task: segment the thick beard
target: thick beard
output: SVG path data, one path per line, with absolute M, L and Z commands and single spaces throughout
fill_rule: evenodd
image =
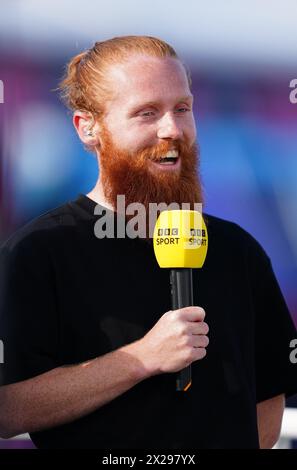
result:
M 163 203 L 168 204 L 177 203 L 181 209 L 183 204 L 188 204 L 188 208 L 194 209 L 194 203 L 203 203 L 202 187 L 199 172 L 199 152 L 196 144 L 190 145 L 180 140 L 170 141 L 165 141 L 158 145 L 145 148 L 137 153 L 132 153 L 116 147 L 108 130 L 104 126 L 102 133 L 100 156 L 101 180 L 106 200 L 117 210 L 117 195 L 125 195 L 125 208 L 131 203 L 141 203 L 145 208 L 147 214 L 149 214 L 149 204 L 154 203 L 158 204 Z M 181 167 L 179 171 L 170 171 L 154 169 L 154 171 L 148 167 L 148 160 L 159 161 L 161 155 L 172 149 L 178 150 L 181 161 Z M 147 233 L 149 239 L 148 220 L 146 220 Z M 127 219 L 131 218 L 126 215 Z

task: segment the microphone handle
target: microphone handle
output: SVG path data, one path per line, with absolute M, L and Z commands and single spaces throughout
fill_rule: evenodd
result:
M 193 292 L 192 269 L 188 268 L 178 268 L 174 269 L 171 269 L 170 274 L 172 308 L 174 310 L 193 305 Z M 176 391 L 187 391 L 191 384 L 191 365 L 188 366 L 177 373 L 176 386 Z

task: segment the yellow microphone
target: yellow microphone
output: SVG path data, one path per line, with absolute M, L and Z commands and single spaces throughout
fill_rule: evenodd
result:
M 161 212 L 157 220 L 154 231 L 154 250 L 157 261 L 161 268 L 170 268 L 171 297 L 173 310 L 193 305 L 193 293 L 192 268 L 202 268 L 207 254 L 208 242 L 207 228 L 200 212 L 189 210 L 170 210 Z M 177 373 L 176 390 L 181 391 L 187 391 L 191 384 L 191 365 Z

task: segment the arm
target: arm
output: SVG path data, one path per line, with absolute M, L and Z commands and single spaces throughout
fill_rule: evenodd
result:
M 0 437 L 7 438 L 26 432 L 33 432 L 63 424 L 77 419 L 94 411 L 128 390 L 141 381 L 156 374 L 179 371 L 196 360 L 202 359 L 206 354 L 208 325 L 203 322 L 205 311 L 199 307 L 187 307 L 176 311 L 166 312 L 148 333 L 141 339 L 97 358 L 81 364 L 57 368 L 28 380 L 0 387 Z
M 261 402 L 257 404 L 257 416 L 260 448 L 263 449 L 272 448 L 278 440 L 281 428 L 283 414 L 285 403 L 285 399 L 283 394 L 282 394 Z
M 0 437 L 7 438 L 26 432 L 33 432 L 75 420 L 91 412 L 109 402 L 129 389 L 148 376 L 148 374 L 137 358 L 135 344 L 133 343 L 117 350 L 84 363 L 76 365 L 57 368 L 28 380 L 0 387 Z

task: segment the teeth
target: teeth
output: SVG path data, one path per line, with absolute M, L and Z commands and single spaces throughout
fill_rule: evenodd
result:
M 159 159 L 159 160 L 155 162 L 162 165 L 175 165 L 176 163 L 177 162 L 173 160 L 177 160 L 179 156 L 179 154 L 178 150 L 170 150 Z
M 162 159 L 169 158 L 178 158 L 178 151 L 176 150 L 170 150 L 172 151 L 168 151 L 162 158 Z

